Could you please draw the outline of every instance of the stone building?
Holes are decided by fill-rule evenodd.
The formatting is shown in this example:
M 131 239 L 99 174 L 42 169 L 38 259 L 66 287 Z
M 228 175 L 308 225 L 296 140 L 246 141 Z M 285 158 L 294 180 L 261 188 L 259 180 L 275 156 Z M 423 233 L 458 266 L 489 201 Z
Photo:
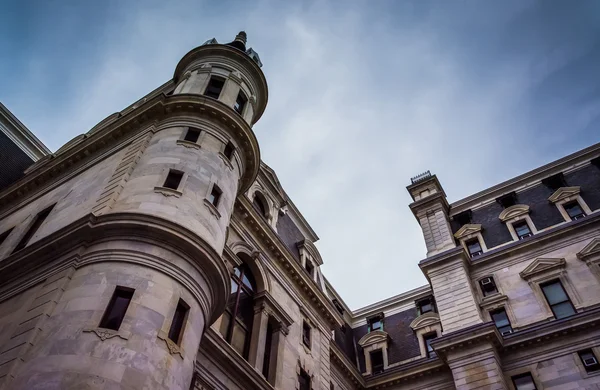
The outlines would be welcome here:
M 451 204 L 436 176 L 426 173 L 413 178 L 407 188 L 414 202 L 409 205 L 422 229 L 428 253 L 418 265 L 430 283 L 352 312 L 320 271 L 323 260 L 314 244 L 319 239 L 280 184 L 273 169 L 263 163 L 252 128 L 267 107 L 268 91 L 258 54 L 246 46 L 246 33 L 240 33 L 232 43 L 220 44 L 213 39 L 187 53 L 176 66 L 173 78 L 124 110 L 114 113 L 52 154 L 36 141 L 37 154 L 24 164 L 12 166 L 14 176 L 0 186 L 0 389 L 234 389 L 338 389 L 600 389 L 600 143 Z M 34 139 L 23 125 L 12 126 L 13 139 Z M 3 107 L 4 117 L 19 124 Z

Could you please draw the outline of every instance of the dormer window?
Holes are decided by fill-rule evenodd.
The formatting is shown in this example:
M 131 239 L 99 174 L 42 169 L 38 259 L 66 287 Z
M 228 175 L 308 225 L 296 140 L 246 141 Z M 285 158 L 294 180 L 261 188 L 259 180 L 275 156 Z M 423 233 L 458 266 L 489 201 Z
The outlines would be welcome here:
M 468 250 L 470 257 L 473 258 L 482 254 L 483 252 L 482 248 L 478 239 L 474 238 L 466 242 L 465 244 Z
M 512 192 L 504 195 L 496 199 L 496 200 L 503 208 L 507 208 L 509 207 L 517 204 L 517 196 L 515 192 L 514 191 Z
M 532 233 L 526 220 L 524 220 L 517 222 L 513 223 L 513 227 L 517 236 L 519 240 L 532 236 Z
M 377 315 L 377 316 L 372 317 L 367 320 L 368 326 L 368 332 L 370 332 L 378 330 L 383 330 L 383 319 L 381 315 Z
M 376 374 L 384 371 L 384 366 L 383 353 L 381 349 L 380 349 L 370 352 L 372 374 Z
M 210 80 L 208 85 L 205 91 L 204 95 L 216 99 L 218 99 L 224 86 L 225 81 L 223 78 L 219 77 L 213 76 Z
M 305 264 L 305 269 L 312 278 L 314 274 L 314 267 L 311 262 L 307 260 Z
M 480 286 L 484 297 L 487 296 L 494 294 L 498 292 L 498 290 L 494 281 L 493 277 L 485 277 L 479 281 Z
M 586 216 L 585 212 L 582 209 L 579 203 L 576 200 L 563 204 L 564 209 L 571 219 L 572 220 L 576 220 L 582 218 Z
M 417 304 L 418 315 L 420 315 L 431 312 L 435 312 L 435 304 L 432 297 L 428 297 L 421 300 L 417 301 L 416 306 Z
M 431 342 L 437 338 L 437 332 L 432 332 L 434 333 L 430 333 L 423 336 L 426 347 L 426 353 L 428 358 L 431 358 L 436 356 L 436 354 L 431 345 Z
M 247 102 L 247 99 L 243 92 L 240 91 L 236 99 L 235 105 L 234 106 L 234 110 L 237 112 L 241 115 L 242 114 L 244 109 Z

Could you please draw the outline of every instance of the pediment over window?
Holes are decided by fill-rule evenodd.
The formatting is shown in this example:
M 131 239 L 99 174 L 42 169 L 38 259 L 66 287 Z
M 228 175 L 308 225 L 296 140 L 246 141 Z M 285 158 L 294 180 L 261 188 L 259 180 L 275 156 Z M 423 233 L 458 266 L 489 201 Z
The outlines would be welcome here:
M 387 332 L 380 330 L 377 330 L 370 332 L 363 336 L 357 343 L 363 348 L 370 345 L 380 343 L 386 343 L 389 336 Z
M 519 216 L 528 214 L 530 209 L 528 205 L 518 204 L 508 207 L 501 212 L 499 216 L 499 219 L 504 222 Z
M 315 245 L 310 241 L 305 239 L 297 243 L 298 248 L 301 256 L 307 256 L 318 265 L 323 265 L 323 261 L 319 252 Z
M 580 188 L 579 186 L 575 186 L 573 187 L 562 187 L 555 191 L 548 199 L 550 201 L 554 203 L 566 198 L 568 198 L 572 196 L 577 195 L 580 193 Z
M 537 275 L 539 275 L 548 271 L 560 271 L 564 269 L 566 265 L 566 262 L 564 258 L 539 258 L 535 260 L 520 273 L 521 278 L 527 280 Z
M 467 236 L 481 231 L 481 224 L 465 224 L 454 234 L 455 238 L 460 239 Z
M 440 319 L 438 313 L 429 312 L 419 316 L 412 321 L 410 325 L 411 329 L 416 330 L 429 326 L 434 325 L 440 323 Z
M 582 260 L 586 260 L 591 257 L 594 257 L 599 256 L 600 258 L 600 238 L 595 238 L 589 243 L 579 252 L 577 253 L 577 257 Z

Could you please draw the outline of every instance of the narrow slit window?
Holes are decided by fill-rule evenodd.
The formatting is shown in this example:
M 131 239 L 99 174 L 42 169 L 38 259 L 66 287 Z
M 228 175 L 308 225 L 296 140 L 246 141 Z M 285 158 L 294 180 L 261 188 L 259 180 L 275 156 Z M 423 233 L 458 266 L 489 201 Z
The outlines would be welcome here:
M 513 227 L 519 240 L 532 236 L 532 233 L 527 222 L 525 221 L 521 221 L 513 224 Z
M 218 204 L 221 197 L 222 193 L 221 189 L 215 184 L 212 189 L 210 194 L 208 198 L 208 201 L 216 207 Z
M 309 324 L 305 321 L 303 321 L 303 325 L 302 340 L 304 345 L 310 349 L 311 347 L 311 328 Z
M 383 351 L 380 349 L 374 351 L 370 352 L 371 364 L 372 374 L 376 374 L 384 371 Z
M 190 142 L 195 143 L 198 141 L 200 134 L 200 130 L 196 128 L 190 127 L 189 127 L 184 138 L 185 141 L 189 141 Z
M 242 113 L 247 102 L 247 99 L 245 95 L 240 91 L 236 99 L 235 105 L 234 106 L 234 110 L 240 114 L 242 114 Z
M 585 212 L 582 209 L 578 201 L 573 201 L 571 202 L 565 203 L 563 206 L 565 210 L 571 219 L 572 220 L 577 220 L 586 216 Z
M 529 373 L 526 373 L 511 377 L 515 390 L 537 390 L 537 388 L 533 379 L 532 375 Z
M 211 77 L 211 78 L 207 87 L 204 94 L 205 95 L 215 99 L 218 99 L 220 95 L 224 85 L 225 81 L 223 78 L 217 77 Z
M 134 289 L 118 286 L 115 290 L 107 308 L 99 325 L 100 328 L 112 329 L 117 331 L 120 327 L 124 318 L 125 314 L 133 296 Z
M 189 311 L 189 306 L 181 299 L 179 299 L 173 318 L 169 332 L 168 336 L 170 340 L 174 342 L 179 345 L 180 343 L 183 332 Z
M 567 294 L 559 280 L 555 280 L 544 284 L 540 286 L 549 305 L 554 315 L 558 319 L 568 317 L 576 313 L 574 308 Z
M 490 312 L 490 315 L 496 326 L 498 330 L 501 334 L 503 336 L 513 333 L 513 330 L 505 309 L 501 308 Z
M 45 220 L 51 212 L 55 205 L 52 205 L 42 211 L 37 215 L 27 231 L 13 251 L 13 253 L 18 251 L 22 249 L 26 246 L 33 236 L 39 229 Z
M 183 177 L 183 172 L 175 170 L 170 170 L 165 180 L 163 187 L 168 188 L 175 190 L 177 190 L 180 184 Z
M 12 232 L 13 228 L 11 228 L 0 234 L 0 246 L 5 241 L 10 234 Z
M 225 155 L 227 159 L 231 160 L 233 157 L 233 156 L 235 149 L 232 143 L 230 142 L 228 142 L 225 147 L 223 153 Z

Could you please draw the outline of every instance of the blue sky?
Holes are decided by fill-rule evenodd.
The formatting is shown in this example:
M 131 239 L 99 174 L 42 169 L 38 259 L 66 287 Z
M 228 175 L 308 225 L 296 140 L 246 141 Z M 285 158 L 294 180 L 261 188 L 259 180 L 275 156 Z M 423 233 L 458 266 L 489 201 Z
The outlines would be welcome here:
M 322 1 L 291 2 L 287 1 L 22 1 L 3 0 L 0 11 L 0 100 L 53 151 L 78 134 L 84 133 L 109 114 L 120 110 L 171 78 L 177 62 L 188 51 L 213 36 L 222 42 L 230 41 L 240 29 L 248 32 L 248 43 L 260 54 L 270 89 L 269 106 L 255 128 L 264 161 L 277 171 L 283 186 L 321 238 L 318 244 L 324 259 L 323 272 L 353 309 L 427 283 L 416 265 L 426 254 L 419 226 L 407 207 L 410 199 L 405 189 L 410 177 L 428 169 L 437 174 L 451 202 L 594 143 L 600 140 L 600 1 L 560 1 Z

